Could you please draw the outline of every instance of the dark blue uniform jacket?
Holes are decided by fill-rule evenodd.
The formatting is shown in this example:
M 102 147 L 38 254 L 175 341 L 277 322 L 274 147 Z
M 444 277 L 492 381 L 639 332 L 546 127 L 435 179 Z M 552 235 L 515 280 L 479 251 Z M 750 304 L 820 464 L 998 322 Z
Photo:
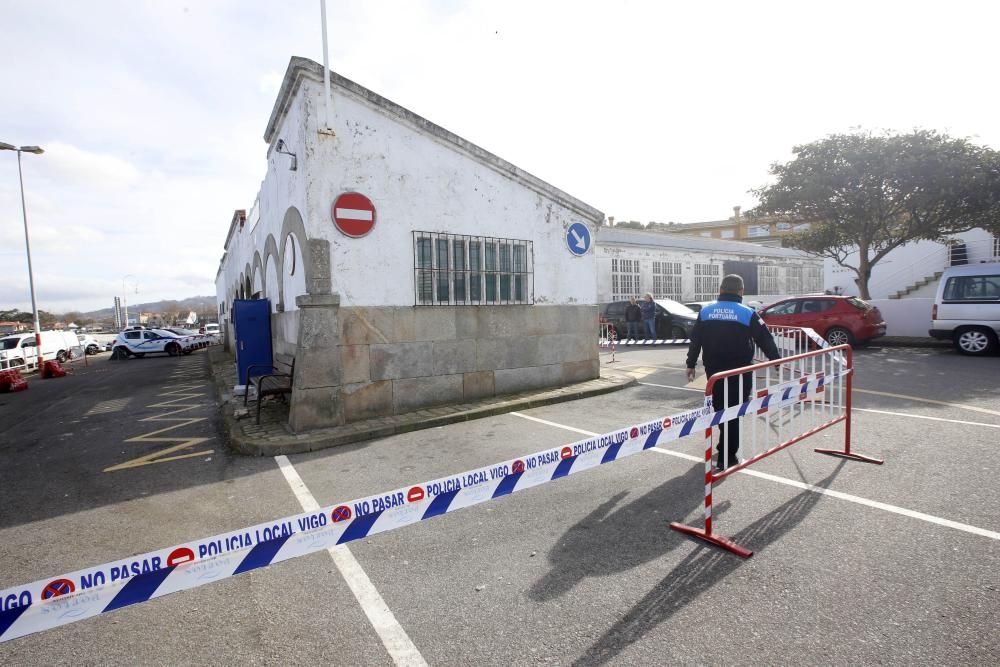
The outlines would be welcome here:
M 708 375 L 749 365 L 753 358 L 755 343 L 771 361 L 780 358 L 774 339 L 759 315 L 751 308 L 742 304 L 739 295 L 721 294 L 718 300 L 703 308 L 691 333 L 687 359 L 687 368 L 695 368 L 699 354 L 703 354 L 703 362 Z

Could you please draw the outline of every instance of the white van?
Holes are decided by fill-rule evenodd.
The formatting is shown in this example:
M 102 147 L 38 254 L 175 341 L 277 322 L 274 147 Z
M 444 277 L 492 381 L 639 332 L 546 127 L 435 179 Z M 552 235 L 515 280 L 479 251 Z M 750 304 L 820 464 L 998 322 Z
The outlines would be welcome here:
M 931 336 L 938 339 L 950 339 L 959 353 L 974 355 L 985 355 L 997 351 L 1000 337 L 1000 262 L 948 267 L 941 277 L 932 311 Z
M 0 339 L 0 370 L 14 369 L 29 370 L 37 367 L 36 341 L 34 332 L 9 335 Z M 41 336 L 43 359 L 48 360 L 57 360 L 62 362 L 68 359 L 71 352 L 77 355 L 82 355 L 82 346 L 74 333 L 60 331 L 41 331 Z

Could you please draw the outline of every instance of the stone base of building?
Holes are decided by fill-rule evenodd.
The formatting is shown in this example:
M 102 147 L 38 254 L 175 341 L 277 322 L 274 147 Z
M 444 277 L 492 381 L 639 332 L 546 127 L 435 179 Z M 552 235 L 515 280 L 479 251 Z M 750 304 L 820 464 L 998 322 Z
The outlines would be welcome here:
M 598 378 L 597 306 L 366 307 L 345 307 L 323 303 L 319 309 L 332 311 L 322 315 L 309 305 L 299 311 L 299 344 L 296 351 L 296 379 L 289 425 L 296 432 L 406 413 L 429 407 L 466 402 L 496 396 L 565 385 Z M 291 348 L 278 332 L 276 348 Z M 336 327 L 336 331 L 315 331 L 320 324 Z M 294 313 L 281 313 L 278 318 L 290 318 Z

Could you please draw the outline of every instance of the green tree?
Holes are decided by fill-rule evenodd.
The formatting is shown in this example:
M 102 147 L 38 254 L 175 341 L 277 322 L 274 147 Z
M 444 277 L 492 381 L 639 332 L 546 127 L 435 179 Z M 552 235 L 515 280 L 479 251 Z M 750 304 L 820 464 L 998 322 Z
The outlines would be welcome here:
M 830 135 L 824 139 L 792 148 L 795 158 L 786 164 L 773 164 L 769 170 L 776 182 L 754 191 L 761 201 L 754 215 L 767 215 L 798 223 L 811 222 L 809 230 L 785 237 L 784 244 L 830 259 L 854 271 L 861 298 L 870 298 L 868 284 L 873 267 L 893 249 L 917 239 L 940 240 L 947 235 L 982 227 L 1000 234 L 1000 152 L 934 131 L 919 130 L 906 134 L 860 132 Z M 857 252 L 857 265 L 848 263 L 851 255 Z

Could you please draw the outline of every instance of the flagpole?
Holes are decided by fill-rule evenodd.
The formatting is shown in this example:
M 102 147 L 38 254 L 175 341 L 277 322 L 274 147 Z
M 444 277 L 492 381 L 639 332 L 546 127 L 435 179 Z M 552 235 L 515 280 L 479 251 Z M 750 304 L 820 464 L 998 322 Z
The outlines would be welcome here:
M 328 54 L 328 40 L 327 31 L 326 4 L 326 0 L 320 0 L 322 29 L 323 55 L 324 84 L 325 94 L 325 103 L 324 130 L 331 131 L 330 116 L 330 100 L 331 96 Z

